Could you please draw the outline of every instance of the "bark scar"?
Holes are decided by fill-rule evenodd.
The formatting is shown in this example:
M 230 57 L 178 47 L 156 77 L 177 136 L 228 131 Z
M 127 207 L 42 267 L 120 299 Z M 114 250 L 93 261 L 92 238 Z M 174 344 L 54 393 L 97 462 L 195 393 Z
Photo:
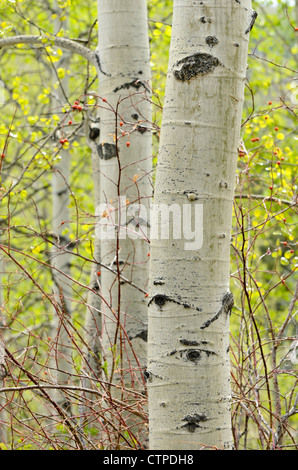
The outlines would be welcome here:
M 199 423 L 207 421 L 207 416 L 203 413 L 199 414 L 195 413 L 194 415 L 188 415 L 183 418 L 182 421 L 186 421 L 186 425 L 185 423 L 182 427 L 185 427 L 188 431 L 192 433 L 195 432 L 196 429 L 201 427 Z
M 147 91 L 150 91 L 146 85 L 146 83 L 137 78 L 129 82 L 125 83 L 117 87 L 112 91 L 115 92 L 115 93 L 122 89 L 125 89 L 134 88 L 137 90 L 141 89 L 140 88 L 140 87 L 144 87 Z
M 181 344 L 185 345 L 186 346 L 199 346 L 199 343 L 197 341 L 193 340 L 183 339 L 183 338 L 179 340 Z
M 175 63 L 173 69 L 173 73 L 176 79 L 183 81 L 188 81 L 194 77 L 198 75 L 203 75 L 212 72 L 217 66 L 222 65 L 218 59 L 211 54 L 203 53 L 196 53 L 180 60 Z
M 203 329 L 207 328 L 212 323 L 217 320 L 220 316 L 222 314 L 224 314 L 229 315 L 234 305 L 233 293 L 226 293 L 223 298 L 222 301 L 222 307 L 214 317 L 204 323 L 200 328 Z
M 153 302 L 161 309 L 165 304 L 167 302 L 173 302 L 179 305 L 181 305 L 185 308 L 193 308 L 197 310 L 198 311 L 202 311 L 202 309 L 197 307 L 195 307 L 190 304 L 189 303 L 174 299 L 164 294 L 158 294 L 154 296 L 153 296 L 149 302 L 148 305 L 149 307 L 152 302 Z
M 245 34 L 247 34 L 251 31 L 253 27 L 255 22 L 258 15 L 256 11 L 253 11 L 251 16 L 251 20 L 249 26 L 245 32 Z
M 104 72 L 102 68 L 100 59 L 99 54 L 96 50 L 95 54 L 95 58 L 97 63 L 98 68 L 102 74 L 106 76 L 111 77 L 111 74 Z
M 105 143 L 99 144 L 97 147 L 97 149 L 100 159 L 107 160 L 116 157 L 117 153 L 116 150 L 116 146 L 117 145 L 106 142 Z
M 207 36 L 206 38 L 206 42 L 211 48 L 215 46 L 219 43 L 219 40 L 214 36 Z

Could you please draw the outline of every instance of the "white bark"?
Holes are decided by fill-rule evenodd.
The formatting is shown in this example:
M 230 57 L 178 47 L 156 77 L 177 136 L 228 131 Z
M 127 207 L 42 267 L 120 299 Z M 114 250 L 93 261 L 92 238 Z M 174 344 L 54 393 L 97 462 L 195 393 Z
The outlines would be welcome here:
M 229 289 L 229 268 L 231 221 L 243 98 L 246 72 L 249 32 L 255 19 L 250 0 L 206 1 L 174 0 L 173 26 L 159 155 L 154 196 L 154 204 L 177 205 L 174 219 L 191 207 L 194 222 L 196 206 L 203 205 L 203 217 L 198 210 L 196 224 L 198 243 L 192 247 L 188 245 L 189 241 L 184 238 L 164 240 L 157 233 L 159 224 L 152 226 L 149 310 L 148 364 L 149 420 L 150 449 L 199 449 L 204 446 L 214 446 L 225 449 L 232 449 L 230 409 L 229 316 L 233 302 Z M 188 218 L 184 217 L 182 229 L 187 228 Z M 202 247 L 198 235 L 202 228 Z
M 101 298 L 99 294 L 99 289 L 100 285 L 99 280 L 99 273 L 101 272 L 100 261 L 100 240 L 95 238 L 93 257 L 95 261 L 92 266 L 91 274 L 90 287 L 88 294 L 85 327 L 85 339 L 87 348 L 85 348 L 85 355 L 88 365 L 86 368 L 89 374 L 93 375 L 98 380 L 101 375 L 101 346 L 100 342 L 101 330 Z M 94 189 L 94 207 L 96 208 L 100 203 L 100 175 L 98 149 L 100 130 L 100 123 L 98 118 L 93 118 L 92 113 L 87 112 L 86 117 L 85 133 L 88 145 L 91 151 L 91 161 Z M 96 99 L 96 107 L 98 102 Z M 96 95 L 93 92 L 91 94 Z
M 69 248 L 70 239 L 68 232 L 70 227 L 69 222 L 70 215 L 69 211 L 70 197 L 70 170 L 71 156 L 68 150 L 61 148 L 60 154 L 61 158 L 59 162 L 55 165 L 52 182 L 52 228 L 56 238 L 55 241 L 61 248 L 54 248 L 52 251 L 52 259 L 54 287 L 55 300 L 57 308 L 54 314 L 54 333 L 56 342 L 54 367 L 57 368 L 56 380 L 58 385 L 66 385 L 70 383 L 71 374 L 73 370 L 72 359 L 72 344 L 70 336 L 70 324 L 72 313 L 72 308 L 71 304 L 72 292 L 70 279 L 71 277 L 71 255 L 68 251 L 64 251 L 63 247 Z M 68 79 L 67 75 L 61 81 L 60 86 L 57 91 L 55 103 L 53 103 L 55 107 L 62 107 L 65 103 L 65 96 L 68 92 Z M 67 50 L 57 66 L 67 68 L 70 60 L 70 54 Z M 62 405 L 70 411 L 70 403 L 58 392 L 57 397 L 58 403 Z M 59 141 L 62 136 L 60 133 L 56 137 L 56 145 L 60 145 Z M 64 126 L 64 133 L 63 138 L 67 137 L 67 126 Z
M 62 158 L 59 164 L 55 166 L 52 185 L 53 199 L 53 231 L 57 237 L 57 241 L 61 248 L 54 248 L 52 254 L 52 260 L 54 284 L 55 301 L 57 305 L 56 311 L 59 311 L 59 318 L 56 316 L 54 323 L 54 333 L 56 341 L 55 356 L 55 365 L 57 368 L 57 381 L 58 385 L 69 384 L 70 376 L 72 369 L 72 345 L 70 337 L 71 304 L 72 292 L 70 281 L 71 271 L 71 255 L 67 252 L 63 252 L 63 245 L 68 247 L 69 241 L 69 236 L 62 233 L 69 227 L 68 220 L 69 222 L 69 172 L 70 156 L 69 151 L 61 151 Z M 54 315 L 58 314 L 55 311 Z
M 84 360 L 82 370 L 83 375 L 82 384 L 90 390 L 94 390 L 94 394 L 85 392 L 80 406 L 81 426 L 86 428 L 89 422 L 94 430 L 95 427 L 93 413 L 99 412 L 99 406 L 95 407 L 93 403 L 97 399 L 96 392 L 98 391 L 97 385 L 102 376 L 101 363 L 101 329 L 102 325 L 101 310 L 101 299 L 99 291 L 100 284 L 99 282 L 101 269 L 100 264 L 100 239 L 95 239 L 92 256 L 95 262 L 92 264 L 90 286 L 90 290 L 88 291 L 84 338 L 85 342 L 84 353 Z M 99 122 L 96 122 L 88 111 L 86 114 L 85 132 L 88 146 L 91 150 L 91 160 L 94 188 L 94 206 L 97 207 L 100 203 L 99 198 L 100 176 L 99 169 L 98 144 L 99 136 L 95 132 L 96 128 L 100 132 Z M 98 422 L 99 428 L 102 423 Z M 92 440 L 94 444 L 94 436 Z M 92 408 L 92 413 L 89 409 Z
M 150 92 L 150 68 L 146 1 L 122 0 L 98 0 L 98 19 L 99 43 L 97 59 L 100 64 L 99 79 L 99 96 L 104 99 L 100 113 L 100 144 L 98 148 L 100 160 L 100 201 L 102 205 L 101 214 L 104 212 L 103 205 L 112 203 L 116 211 L 112 213 L 112 217 L 118 217 L 118 203 L 121 197 L 121 223 L 125 225 L 121 231 L 123 239 L 117 241 L 117 232 L 110 241 L 101 236 L 101 257 L 102 263 L 112 266 L 114 270 L 142 288 L 147 290 L 148 274 L 148 243 L 140 236 L 136 239 L 131 239 L 126 229 L 136 230 L 134 223 L 137 219 L 129 210 L 137 209 L 139 204 L 148 207 L 151 194 L 151 132 L 145 128 L 150 127 L 151 115 Z M 111 382 L 139 390 L 144 388 L 140 371 L 146 363 L 147 347 L 147 305 L 144 294 L 127 283 L 120 282 L 119 276 L 103 268 L 101 278 L 101 288 L 103 319 L 103 354 L 108 364 L 108 377 Z M 124 391 L 124 401 L 130 402 L 136 398 Z M 147 231 L 147 223 L 140 223 L 140 230 Z M 122 132 L 133 131 L 131 135 L 122 136 Z M 128 225 L 123 222 L 128 209 L 127 219 Z M 110 110 L 118 108 L 117 116 Z M 102 223 L 107 222 L 107 218 L 101 217 Z M 125 146 L 127 141 L 131 143 L 130 147 Z M 125 201 L 129 201 L 129 205 L 125 207 Z

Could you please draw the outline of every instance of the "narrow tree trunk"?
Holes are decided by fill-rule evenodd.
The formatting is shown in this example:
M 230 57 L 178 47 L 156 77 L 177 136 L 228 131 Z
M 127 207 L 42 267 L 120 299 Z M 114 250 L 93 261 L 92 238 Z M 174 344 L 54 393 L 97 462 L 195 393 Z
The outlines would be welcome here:
M 87 302 L 84 341 L 85 339 L 84 355 L 84 359 L 82 371 L 82 384 L 84 388 L 96 389 L 99 382 L 102 377 L 101 358 L 101 338 L 102 320 L 101 315 L 100 278 L 101 269 L 100 264 L 100 240 L 96 238 L 94 242 L 94 249 L 92 255 L 94 262 L 91 269 L 91 274 Z M 85 131 L 87 143 L 91 151 L 91 160 L 94 188 L 94 203 L 95 209 L 100 203 L 99 199 L 100 177 L 99 166 L 98 145 L 100 132 L 100 128 L 98 120 L 94 120 L 89 112 L 86 119 Z M 98 401 L 98 396 L 84 393 L 82 399 L 80 407 L 80 417 L 81 425 L 87 429 L 88 425 L 92 430 L 92 437 L 90 437 L 95 445 L 95 435 L 97 439 L 101 432 L 95 433 L 94 431 L 96 426 L 101 427 L 101 424 L 98 419 L 94 420 L 94 413 L 100 414 L 99 406 L 95 407 L 94 401 Z
M 115 273 L 103 268 L 100 279 L 101 287 L 103 322 L 102 352 L 105 360 L 104 367 L 107 379 L 113 384 L 109 390 L 111 401 L 115 395 L 115 385 L 121 387 L 120 398 L 129 404 L 140 400 L 130 390 L 144 390 L 144 385 L 141 370 L 145 365 L 147 352 L 147 307 L 144 292 L 147 288 L 148 276 L 148 244 L 146 240 L 147 223 L 146 214 L 142 214 L 143 222 L 139 217 L 141 211 L 149 207 L 149 199 L 151 195 L 151 144 L 150 65 L 147 26 L 147 14 L 146 1 L 120 0 L 98 0 L 98 14 L 99 46 L 97 52 L 99 68 L 99 95 L 102 99 L 100 114 L 100 143 L 98 150 L 100 161 L 100 206 L 97 213 L 101 218 L 102 227 L 98 227 L 97 235 L 101 240 L 101 261 L 113 269 Z M 126 425 L 119 423 L 123 419 L 122 410 L 116 408 L 113 420 L 119 421 L 116 425 L 120 435 Z M 125 423 L 130 427 L 130 432 L 134 433 L 134 418 Z M 113 222 L 123 228 L 113 230 Z M 133 240 L 132 231 L 138 232 L 137 237 Z M 141 291 L 132 286 L 132 283 L 138 285 Z
M 100 276 L 101 272 L 100 261 L 100 240 L 96 237 L 94 245 L 93 259 L 96 261 L 92 265 L 90 285 L 90 289 L 88 293 L 85 329 L 85 339 L 87 347 L 86 351 L 86 355 L 88 366 L 84 366 L 90 375 L 94 374 L 97 379 L 101 376 L 101 346 L 100 342 L 101 332 L 101 299 L 99 291 L 100 289 Z M 86 123 L 86 134 L 88 145 L 91 150 L 91 162 L 94 186 L 94 204 L 95 208 L 99 206 L 100 202 L 100 176 L 98 148 L 100 132 L 100 126 L 98 120 L 92 122 L 90 115 Z M 92 383 L 88 386 L 92 388 Z
M 58 385 L 64 385 L 69 384 L 71 374 L 73 369 L 72 362 L 72 345 L 70 335 L 71 305 L 72 291 L 69 278 L 71 274 L 71 256 L 68 252 L 64 252 L 63 247 L 69 248 L 69 232 L 70 176 L 70 165 L 71 157 L 68 150 L 62 147 L 60 152 L 61 158 L 59 162 L 55 165 L 52 182 L 52 227 L 56 238 L 55 242 L 63 248 L 54 248 L 52 252 L 52 260 L 55 301 L 58 307 L 56 311 L 59 312 L 59 318 L 55 315 L 54 324 L 54 333 L 56 341 L 55 356 L 54 365 L 57 369 L 56 379 Z M 68 92 L 68 76 L 61 80 L 60 86 L 57 91 L 55 106 L 62 107 L 65 103 L 66 96 Z M 67 68 L 70 60 L 70 54 L 67 50 L 57 66 Z M 70 411 L 70 403 L 58 392 L 58 403 Z M 64 126 L 64 134 L 60 133 L 56 136 L 57 144 L 66 138 L 67 126 Z M 59 21 L 56 26 L 56 30 L 59 31 Z
M 150 449 L 199 449 L 205 446 L 215 446 L 221 449 L 233 448 L 231 428 L 230 406 L 231 402 L 229 353 L 229 317 L 234 301 L 229 291 L 230 238 L 233 200 L 247 59 L 249 33 L 255 19 L 250 0 L 204 1 L 174 0 L 173 26 L 159 156 L 154 195 L 154 215 L 161 211 L 161 205 L 165 204 L 161 224 L 154 223 L 151 235 L 151 268 L 150 275 L 148 359 L 149 425 Z M 174 213 L 169 240 L 158 232 L 167 223 L 166 210 L 169 206 Z
M 54 327 L 54 332 L 56 343 L 54 364 L 57 369 L 57 383 L 60 385 L 69 384 L 70 376 L 72 369 L 72 347 L 70 335 L 71 305 L 71 300 L 72 292 L 69 279 L 71 265 L 69 253 L 63 252 L 63 249 L 54 248 L 52 254 L 52 259 L 54 286 L 55 300 L 59 314 L 59 318 L 55 316 Z M 63 233 L 68 226 L 69 214 L 68 208 L 69 204 L 69 168 L 70 156 L 69 152 L 61 150 L 62 158 L 60 163 L 56 165 L 53 177 L 53 231 L 57 238 L 56 240 L 60 246 L 67 246 L 69 242 L 69 236 Z M 58 401 L 67 406 L 69 406 L 62 397 Z

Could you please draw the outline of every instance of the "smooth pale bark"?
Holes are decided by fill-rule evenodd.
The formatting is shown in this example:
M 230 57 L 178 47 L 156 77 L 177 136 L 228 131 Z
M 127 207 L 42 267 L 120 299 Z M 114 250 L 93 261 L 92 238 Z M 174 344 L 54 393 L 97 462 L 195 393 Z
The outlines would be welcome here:
M 85 339 L 87 346 L 86 355 L 88 366 L 84 369 L 89 370 L 88 374 L 93 374 L 98 380 L 101 375 L 101 345 L 100 341 L 101 331 L 101 298 L 99 292 L 100 284 L 99 280 L 101 271 L 100 262 L 100 240 L 95 238 L 93 257 L 94 261 L 91 272 L 90 289 L 88 293 L 85 329 Z M 99 198 L 100 178 L 98 147 L 99 137 L 94 131 L 96 128 L 100 133 L 100 127 L 98 122 L 93 123 L 89 117 L 86 128 L 86 134 L 88 145 L 91 150 L 91 162 L 94 186 L 94 204 L 95 208 L 99 206 L 100 202 Z
M 80 409 L 80 416 L 81 426 L 87 428 L 88 424 L 93 430 L 97 425 L 101 428 L 101 424 L 97 419 L 94 423 L 94 413 L 99 413 L 99 406 L 95 407 L 95 403 L 98 399 L 96 392 L 98 392 L 97 385 L 102 377 L 101 360 L 101 331 L 102 327 L 101 314 L 101 299 L 99 291 L 100 284 L 99 281 L 99 274 L 101 270 L 100 263 L 100 240 L 96 238 L 94 242 L 94 247 L 92 255 L 94 262 L 91 269 L 90 288 L 88 292 L 86 310 L 84 338 L 85 343 L 84 352 L 84 359 L 82 367 L 82 383 L 83 387 L 95 390 L 95 394 L 84 392 L 79 409 Z M 91 162 L 94 187 L 94 205 L 96 208 L 99 204 L 99 196 L 100 178 L 99 167 L 98 146 L 99 136 L 96 132 L 100 132 L 99 122 L 92 117 L 91 113 L 88 112 L 85 119 L 85 132 L 87 143 L 91 151 Z M 95 437 L 91 439 L 95 444 Z
M 57 305 L 54 322 L 54 335 L 56 343 L 54 365 L 57 369 L 57 385 L 69 384 L 70 376 L 72 372 L 72 345 L 70 335 L 71 305 L 72 289 L 69 281 L 71 266 L 71 255 L 63 251 L 63 245 L 68 247 L 69 241 L 68 233 L 63 234 L 69 227 L 68 220 L 69 222 L 69 170 L 70 156 L 69 152 L 62 150 L 60 163 L 55 166 L 52 185 L 53 201 L 53 231 L 61 248 L 54 248 L 52 251 L 52 259 L 54 286 L 55 301 Z M 56 313 L 59 312 L 59 317 Z
M 215 446 L 221 449 L 233 448 L 230 411 L 229 316 L 233 303 L 229 287 L 230 242 L 232 210 L 246 70 L 249 33 L 255 19 L 250 0 L 201 1 L 185 0 L 174 0 L 173 24 L 160 147 L 153 204 L 173 205 L 175 224 L 181 216 L 182 237 L 164 239 L 158 234 L 161 224 L 154 223 L 151 232 L 151 261 L 150 276 L 148 357 L 149 424 L 150 449 L 199 449 L 205 446 Z M 190 219 L 196 230 L 195 240 L 189 240 L 182 234 L 190 229 Z M 194 211 L 199 207 L 203 208 L 203 214 Z M 186 210 L 192 210 L 190 217 Z M 200 236 L 202 230 L 202 247 Z
M 147 346 L 147 303 L 143 292 L 120 280 L 119 274 L 140 287 L 143 291 L 147 289 L 148 277 L 148 244 L 146 240 L 147 222 L 140 221 L 137 214 L 144 207 L 146 214 L 140 214 L 145 220 L 148 215 L 149 200 L 152 192 L 151 183 L 151 143 L 150 64 L 147 25 L 147 9 L 145 0 L 98 0 L 98 20 L 99 42 L 97 53 L 99 68 L 99 95 L 102 99 L 100 113 L 100 143 L 98 149 L 100 161 L 100 207 L 97 213 L 102 219 L 96 235 L 101 239 L 101 262 L 115 269 L 115 274 L 102 268 L 100 280 L 102 301 L 103 325 L 102 348 L 106 377 L 112 384 L 122 386 L 121 398 L 128 403 L 135 402 L 136 398 L 133 393 L 128 393 L 127 389 L 144 390 L 144 385 L 141 370 L 146 364 Z M 105 233 L 108 223 L 114 223 L 122 225 L 122 230 L 114 231 L 109 240 Z M 122 410 L 118 408 L 115 412 L 115 420 L 121 419 Z M 117 393 L 114 386 L 109 389 L 112 397 Z M 135 239 L 132 238 L 132 230 L 139 232 Z M 133 426 L 134 420 L 126 422 L 129 426 Z M 105 205 L 111 205 L 111 213 Z M 120 211 L 122 220 L 117 220 Z M 119 431 L 124 428 L 116 424 Z M 131 133 L 123 136 L 122 131 Z
M 60 153 L 61 160 L 55 165 L 52 181 L 52 228 L 55 235 L 55 242 L 62 248 L 53 248 L 51 261 L 53 268 L 54 291 L 57 308 L 54 314 L 54 332 L 56 344 L 55 352 L 54 365 L 57 369 L 56 378 L 58 385 L 66 385 L 70 383 L 70 378 L 73 371 L 72 358 L 72 344 L 70 336 L 70 324 L 72 312 L 71 300 L 72 296 L 72 292 L 70 280 L 71 272 L 71 255 L 68 250 L 66 253 L 62 247 L 69 249 L 69 221 L 70 215 L 69 211 L 70 197 L 70 169 L 71 157 L 68 150 L 62 147 Z M 55 95 L 54 106 L 59 108 L 65 105 L 65 97 L 68 92 L 68 78 L 67 75 L 61 81 L 60 85 Z M 57 67 L 62 67 L 67 68 L 69 64 L 70 56 L 69 50 L 65 52 Z M 70 411 L 70 404 L 67 399 L 66 401 L 62 393 L 57 392 L 57 402 Z M 63 135 L 60 130 L 56 136 L 56 145 L 60 145 L 59 140 L 66 137 L 67 127 L 64 126 Z M 56 28 L 59 32 L 59 22 Z M 54 73 L 54 78 L 56 81 L 56 76 Z

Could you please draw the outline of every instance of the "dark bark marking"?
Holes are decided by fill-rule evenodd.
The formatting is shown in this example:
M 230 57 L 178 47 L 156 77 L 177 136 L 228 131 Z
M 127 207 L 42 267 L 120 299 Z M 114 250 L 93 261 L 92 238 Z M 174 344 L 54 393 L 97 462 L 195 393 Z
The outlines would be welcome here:
M 247 34 L 251 31 L 253 27 L 255 22 L 258 15 L 256 11 L 253 11 L 251 16 L 251 20 L 249 26 L 245 32 L 245 34 Z
M 189 361 L 195 364 L 196 364 L 200 361 L 202 357 L 202 353 L 206 353 L 207 357 L 212 356 L 217 354 L 213 351 L 202 349 L 185 349 L 187 350 L 183 350 L 179 351 L 179 357 L 184 360 Z
M 148 305 L 149 305 L 154 301 L 157 306 L 161 308 L 164 306 L 167 301 L 172 301 L 174 300 L 165 295 L 161 294 L 157 294 L 150 300 Z
M 100 133 L 100 131 L 98 127 L 91 127 L 89 133 L 89 138 L 94 141 L 95 140 L 99 137 Z
M 177 353 L 177 350 L 176 349 L 174 350 L 169 353 L 168 352 L 168 356 L 171 356 Z
M 203 329 L 207 328 L 212 323 L 217 320 L 220 316 L 222 314 L 226 314 L 226 315 L 230 314 L 232 309 L 234 305 L 234 301 L 232 293 L 229 293 L 225 294 L 222 300 L 222 306 L 221 308 L 215 316 L 211 319 L 205 322 L 200 328 Z
M 100 158 L 104 160 L 108 160 L 117 156 L 116 147 L 116 145 L 115 144 L 107 143 L 102 143 L 97 146 L 98 153 Z
M 204 24 L 208 22 L 209 23 L 213 22 L 212 21 L 210 17 L 206 17 L 204 16 L 200 18 L 200 21 Z
M 205 352 L 208 357 L 212 355 L 216 355 L 217 354 L 213 351 L 207 350 L 201 350 Z
M 199 344 L 198 342 L 194 340 L 180 339 L 180 343 L 186 346 L 198 346 Z
M 110 77 L 112 75 L 110 74 L 109 74 L 103 71 L 101 64 L 100 59 L 98 52 L 95 52 L 95 56 L 98 67 L 98 68 L 102 74 L 103 74 Z
M 148 331 L 149 330 L 145 329 L 139 332 L 134 336 L 129 336 L 129 340 L 134 340 L 132 339 L 140 338 L 144 341 L 147 342 L 148 336 Z
M 153 283 L 155 285 L 164 285 L 165 283 L 164 279 L 160 278 L 158 278 L 154 280 Z
M 228 183 L 224 181 L 222 181 L 219 183 L 219 187 L 222 188 L 227 189 L 228 187 Z
M 125 264 L 125 261 L 121 260 L 115 261 L 117 260 L 113 261 L 113 265 L 116 266 L 118 265 L 116 264 L 123 265 Z M 129 264 L 128 262 L 127 265 Z
M 201 356 L 201 354 L 200 350 L 197 350 L 191 349 L 186 352 L 186 357 L 188 361 L 196 363 L 200 360 Z
M 112 91 L 115 92 L 115 93 L 122 89 L 125 89 L 134 88 L 137 90 L 138 90 L 142 87 L 149 91 L 149 90 L 144 82 L 139 79 L 135 79 L 130 82 L 127 82 L 117 87 Z
M 138 125 L 136 129 L 138 132 L 142 134 L 149 130 L 147 127 L 140 125 Z
M 152 382 L 153 378 L 156 378 L 162 380 L 164 379 L 160 376 L 156 374 L 153 374 L 150 370 L 146 369 L 145 369 L 143 374 L 146 381 L 147 382 Z
M 144 341 L 147 342 L 148 336 L 148 331 L 149 330 L 145 329 L 143 330 L 136 335 L 135 338 L 140 338 Z
M 186 425 L 185 423 L 182 427 L 184 427 L 191 433 L 195 432 L 196 429 L 201 427 L 200 424 L 202 422 L 206 422 L 207 420 L 207 416 L 203 413 L 199 414 L 195 413 L 194 415 L 188 415 L 183 418 L 182 421 L 186 421 Z
M 206 38 L 206 42 L 211 48 L 218 44 L 219 42 L 219 40 L 214 36 L 207 36 Z
M 194 308 L 198 311 L 202 311 L 202 309 L 200 308 L 195 307 L 185 302 L 180 301 L 172 298 L 166 295 L 162 294 L 158 294 L 154 296 L 153 296 L 151 300 L 149 301 L 148 306 L 154 301 L 156 305 L 158 305 L 161 309 L 165 304 L 167 302 L 173 302 L 179 305 L 181 305 L 185 308 Z M 154 283 L 156 284 L 156 280 Z
M 98 283 L 95 282 L 93 285 L 92 289 L 94 290 L 92 291 L 99 291 L 99 287 Z
M 190 79 L 199 75 L 203 75 L 212 72 L 217 66 L 221 65 L 220 61 L 215 57 L 209 54 L 205 53 L 197 53 L 186 57 L 178 61 L 174 64 L 174 68 L 173 72 L 176 79 L 183 81 L 189 81 Z
M 146 370 L 144 372 L 144 377 L 146 381 L 146 382 L 148 381 L 149 383 L 152 379 L 152 375 L 150 371 Z
M 66 188 L 62 190 L 57 192 L 57 194 L 59 197 L 63 195 L 63 194 L 67 194 L 68 192 L 68 188 Z

